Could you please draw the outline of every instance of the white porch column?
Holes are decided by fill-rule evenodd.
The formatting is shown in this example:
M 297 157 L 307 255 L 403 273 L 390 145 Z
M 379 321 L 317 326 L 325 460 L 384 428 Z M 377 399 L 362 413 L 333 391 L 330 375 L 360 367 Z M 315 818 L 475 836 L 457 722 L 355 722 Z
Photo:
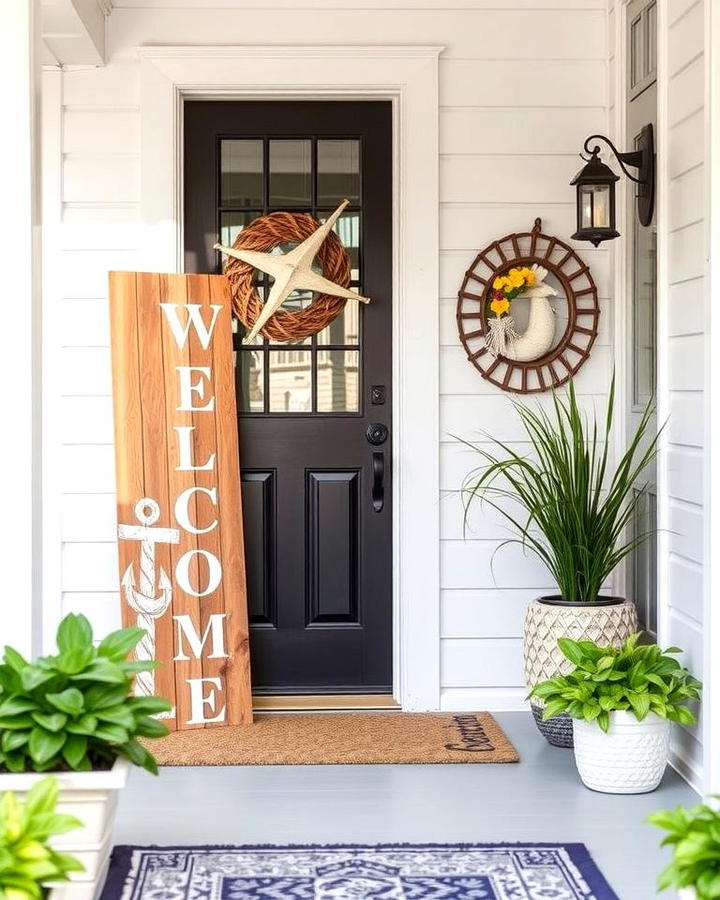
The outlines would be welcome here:
M 2 255 L 2 394 L 0 438 L 0 477 L 2 485 L 0 515 L 0 646 L 10 644 L 26 655 L 37 649 L 40 617 L 41 560 L 40 433 L 40 241 L 38 141 L 39 83 L 39 0 L 4 0 L 0 6 L 0 82 L 3 86 L 3 109 L 5 132 L 0 154 L 3 187 L 2 222 L 0 228 Z

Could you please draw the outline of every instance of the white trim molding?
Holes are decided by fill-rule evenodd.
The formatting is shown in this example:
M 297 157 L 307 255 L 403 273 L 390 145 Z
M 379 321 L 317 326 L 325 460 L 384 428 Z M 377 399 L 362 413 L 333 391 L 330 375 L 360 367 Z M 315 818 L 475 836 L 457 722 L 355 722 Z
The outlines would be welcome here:
M 394 666 L 395 696 L 405 710 L 430 710 L 440 708 L 439 480 L 439 185 L 438 62 L 442 46 L 252 46 L 147 46 L 137 49 L 141 60 L 141 198 L 146 270 L 180 271 L 182 267 L 182 104 L 186 98 L 229 99 L 388 99 L 394 104 L 394 195 L 393 208 L 394 308 L 393 363 L 394 389 Z
M 705 789 L 712 794 L 720 792 L 720 657 L 717 650 L 720 639 L 720 613 L 718 606 L 720 583 L 720 567 L 716 556 L 720 531 L 720 412 L 720 316 L 717 305 L 720 288 L 720 43 L 720 10 L 717 3 L 705 2 L 705 60 L 706 72 L 705 145 L 708 224 L 706 278 L 707 341 L 706 348 L 706 413 L 708 420 L 705 454 L 706 465 L 705 496 L 708 524 L 705 533 L 704 657 L 705 661 L 704 686 L 704 711 Z
M 0 467 L 4 473 L 3 498 L 5 513 L 0 529 L 3 552 L 3 588 L 2 643 L 13 646 L 25 656 L 38 652 L 42 594 L 42 449 L 43 443 L 41 411 L 43 375 L 40 325 L 42 316 L 41 267 L 40 150 L 40 0 L 11 0 L 0 5 L 0 74 L 6 87 L 4 109 L 12 126 L 12 139 L 5 142 L 2 153 L 4 171 L 11 174 L 5 180 L 3 196 L 12 215 L 6 216 L 0 228 L 4 252 L 8 261 L 4 292 L 13 301 L 6 306 L 4 360 L 13 387 L 4 394 L 5 438 L 0 444 Z

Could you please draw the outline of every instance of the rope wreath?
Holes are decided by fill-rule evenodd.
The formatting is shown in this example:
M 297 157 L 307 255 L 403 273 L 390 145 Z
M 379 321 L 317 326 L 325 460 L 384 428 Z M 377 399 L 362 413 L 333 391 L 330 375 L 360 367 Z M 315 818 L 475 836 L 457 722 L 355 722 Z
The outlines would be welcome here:
M 320 224 L 311 214 L 275 212 L 256 219 L 240 232 L 233 244 L 233 248 L 266 252 L 284 242 L 300 243 L 316 231 Z M 292 312 L 280 309 L 269 319 L 260 332 L 271 341 L 280 342 L 298 341 L 321 331 L 341 312 L 346 303 L 345 299 L 318 293 L 307 308 Z M 232 257 L 227 257 L 225 272 L 231 284 L 234 313 L 249 331 L 262 310 L 263 303 L 253 282 L 254 266 Z M 351 279 L 351 267 L 349 257 L 340 239 L 331 231 L 318 252 L 316 259 L 322 265 L 322 275 L 342 287 L 348 287 Z

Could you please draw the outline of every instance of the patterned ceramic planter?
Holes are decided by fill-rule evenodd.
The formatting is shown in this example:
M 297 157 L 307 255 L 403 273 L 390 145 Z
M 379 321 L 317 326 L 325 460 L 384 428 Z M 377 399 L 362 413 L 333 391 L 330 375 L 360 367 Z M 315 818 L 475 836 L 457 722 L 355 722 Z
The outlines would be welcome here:
M 573 720 L 575 761 L 582 781 L 589 789 L 607 793 L 630 794 L 651 792 L 657 788 L 665 771 L 669 754 L 670 722 L 650 712 L 643 721 L 638 721 L 633 712 L 625 711 L 615 711 L 610 714 L 610 727 L 607 733 L 603 732 L 595 721 Z
M 523 647 L 526 684 L 529 690 L 541 681 L 571 671 L 573 666 L 562 654 L 557 645 L 558 637 L 569 637 L 576 640 L 589 640 L 605 646 L 619 646 L 633 633 L 637 631 L 637 614 L 635 604 L 620 598 L 601 598 L 594 604 L 565 602 L 559 597 L 542 597 L 531 602 L 526 612 Z M 542 722 L 542 703 L 534 698 L 530 706 L 540 731 L 553 746 L 573 747 L 572 722 L 568 716 L 562 715 Z

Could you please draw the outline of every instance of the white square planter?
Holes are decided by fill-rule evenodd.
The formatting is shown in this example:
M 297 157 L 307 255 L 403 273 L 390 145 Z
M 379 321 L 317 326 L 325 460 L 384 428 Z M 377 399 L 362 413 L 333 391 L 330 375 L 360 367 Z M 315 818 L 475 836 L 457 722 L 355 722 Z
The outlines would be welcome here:
M 85 872 L 71 873 L 71 881 L 53 886 L 50 900 L 96 900 L 105 881 L 112 843 L 112 833 L 119 790 L 125 786 L 131 764 L 119 756 L 111 769 L 106 771 L 45 773 L 0 774 L 0 793 L 12 790 L 22 798 L 34 784 L 49 775 L 54 775 L 59 783 L 58 812 L 76 816 L 85 826 L 53 840 L 53 846 L 78 858 L 85 867 Z

